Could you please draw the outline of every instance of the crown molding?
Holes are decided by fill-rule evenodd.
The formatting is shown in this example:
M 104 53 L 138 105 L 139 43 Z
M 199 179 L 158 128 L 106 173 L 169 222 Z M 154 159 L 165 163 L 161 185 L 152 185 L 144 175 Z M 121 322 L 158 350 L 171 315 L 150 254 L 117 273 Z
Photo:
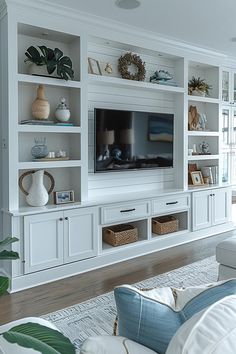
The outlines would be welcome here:
M 187 52 L 191 55 L 189 56 L 199 54 L 203 56 L 216 59 L 216 62 L 227 58 L 226 54 L 202 47 L 176 39 L 164 37 L 158 33 L 145 30 L 140 31 L 140 28 L 136 27 L 106 18 L 105 22 L 103 17 L 102 17 L 86 13 L 70 7 L 70 12 L 68 7 L 63 5 L 56 5 L 46 0 L 5 0 L 9 8 L 13 8 L 15 13 L 16 10 L 23 11 L 23 7 L 33 10 L 38 10 L 49 14 L 62 16 L 72 20 L 79 21 L 80 25 L 84 25 L 90 35 L 96 36 L 98 27 L 104 34 L 104 38 L 112 37 L 110 30 L 118 32 L 126 38 L 132 36 L 136 36 L 141 40 L 155 43 L 155 47 L 159 46 L 164 48 L 163 51 L 172 54 L 174 48 L 180 56 Z M 126 43 L 130 43 L 130 40 Z

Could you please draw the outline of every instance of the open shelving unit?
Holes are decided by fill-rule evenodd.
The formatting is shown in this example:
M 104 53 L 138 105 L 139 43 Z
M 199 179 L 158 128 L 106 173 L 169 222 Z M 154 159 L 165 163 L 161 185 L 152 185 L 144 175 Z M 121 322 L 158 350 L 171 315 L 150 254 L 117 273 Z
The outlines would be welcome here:
M 86 193 L 83 188 L 86 184 L 85 180 L 87 163 L 86 160 L 86 150 L 84 146 L 86 125 L 86 107 L 83 103 L 83 91 L 87 88 L 81 83 L 82 71 L 81 58 L 84 54 L 81 48 L 81 37 L 70 34 L 64 33 L 41 27 L 18 23 L 17 30 L 17 65 L 18 71 L 16 75 L 18 103 L 17 108 L 18 113 L 16 135 L 15 135 L 18 148 L 18 153 L 17 160 L 13 167 L 16 171 L 16 175 L 18 179 L 24 172 L 31 170 L 43 169 L 51 173 L 55 181 L 55 190 L 73 190 L 75 194 L 75 203 L 79 203 Z M 53 49 L 58 48 L 71 58 L 75 75 L 74 80 L 65 80 L 55 77 L 49 77 L 28 74 L 28 64 L 24 62 L 26 49 L 32 45 L 36 46 L 45 45 Z M 32 103 L 36 97 L 38 84 L 44 85 L 45 95 L 50 105 L 50 114 L 48 119 L 55 123 L 50 125 L 36 124 L 21 124 L 21 121 L 33 119 L 31 112 Z M 66 160 L 61 160 L 54 159 L 48 160 L 34 160 L 31 154 L 31 149 L 35 144 L 35 139 L 45 139 L 48 151 L 52 151 L 56 152 L 61 150 L 66 153 Z M 67 106 L 69 107 L 71 115 L 69 122 L 74 125 L 58 125 L 54 114 L 62 96 L 65 98 Z M 17 200 L 18 209 L 26 207 L 25 197 L 22 193 L 18 187 Z M 26 190 L 30 185 L 30 178 L 26 178 L 25 184 Z M 51 195 L 48 204 L 53 206 L 54 201 Z M 47 186 L 46 178 L 44 182 Z
M 191 106 L 195 106 L 199 115 L 205 115 L 206 121 L 204 131 L 200 125 L 194 130 L 189 130 L 189 125 L 186 133 L 188 141 L 188 149 L 192 149 L 195 148 L 194 154 L 187 156 L 188 163 L 196 163 L 197 169 L 201 171 L 203 167 L 217 166 L 218 174 L 218 180 L 217 184 L 221 185 L 221 175 L 220 168 L 221 164 L 220 147 L 220 123 L 219 119 L 220 113 L 220 100 L 219 96 L 220 78 L 220 72 L 219 67 L 214 65 L 190 61 L 188 67 L 188 80 L 190 80 L 193 76 L 197 78 L 199 77 L 211 86 L 209 97 L 189 95 L 187 96 L 188 104 L 188 113 Z M 201 145 L 204 141 L 207 144 L 209 153 L 204 153 L 202 150 Z M 189 189 L 191 189 L 192 185 L 189 185 Z
M 7 88 L 1 92 L 2 112 L 1 133 L 2 142 L 1 157 L 3 168 L 1 172 L 4 187 L 2 192 L 4 228 L 5 233 L 15 235 L 20 241 L 12 246 L 19 253 L 20 259 L 5 267 L 12 281 L 13 291 L 55 280 L 178 245 L 232 229 L 230 221 L 230 189 L 222 182 L 223 168 L 222 145 L 228 154 L 226 141 L 227 129 L 221 122 L 222 95 L 221 78 L 221 55 L 175 44 L 148 33 L 141 33 L 134 29 L 129 31 L 109 23 L 94 23 L 84 15 L 82 19 L 76 14 L 64 13 L 65 18 L 50 7 L 40 8 L 34 0 L 24 4 L 19 0 L 20 11 L 13 11 L 13 4 L 7 2 L 6 11 L 1 19 L 1 52 L 4 56 L 1 71 L 2 87 Z M 174 115 L 174 168 L 126 170 L 122 172 L 94 173 L 94 108 L 169 114 Z M 44 45 L 53 49 L 57 47 L 72 59 L 75 78 L 67 81 L 55 77 L 29 75 L 28 66 L 24 63 L 26 49 L 30 46 Z M 74 202 L 66 204 L 62 193 L 59 205 L 50 194 L 48 205 L 41 207 L 27 205 L 26 198 L 18 184 L 23 173 L 42 168 L 51 174 L 55 182 L 54 192 L 74 192 Z M 139 236 L 136 242 L 115 247 L 102 242 L 102 229 L 124 223 L 131 224 L 137 227 Z M 145 64 L 146 76 L 143 82 L 123 79 L 118 71 L 117 60 L 127 52 L 137 54 Z M 188 186 L 188 167 L 189 163 L 196 163 L 199 169 L 209 166 L 217 166 L 219 173 L 219 182 L 213 185 Z M 38 85 L 44 85 L 45 95 L 50 104 L 49 119 L 54 122 L 48 125 L 21 122 L 32 120 L 31 107 L 36 96 Z M 179 227 L 177 231 L 162 235 L 152 233 L 152 219 L 161 216 L 172 216 L 179 220 Z M 66 160 L 34 160 L 31 152 L 36 140 L 45 141 L 49 152 L 66 151 Z M 212 86 L 209 97 L 188 95 L 188 81 L 192 76 L 200 77 Z M 207 122 L 205 130 L 188 131 L 188 110 L 191 105 L 196 106 L 198 111 L 206 115 Z M 54 114 L 62 96 L 71 112 L 70 125 L 57 125 Z M 166 71 L 172 75 L 177 86 L 166 85 L 150 82 L 150 78 L 158 70 Z M 195 144 L 198 150 L 203 141 L 208 142 L 210 154 L 188 156 L 188 150 Z M 201 204 L 210 214 L 217 203 L 217 218 L 202 226 Z M 102 75 L 90 74 L 88 66 L 88 57 L 99 62 Z M 22 185 L 27 192 L 30 188 L 32 175 L 27 175 Z M 111 74 L 105 72 L 106 63 L 111 63 L 113 70 Z M 51 180 L 44 177 L 44 185 L 48 189 Z M 143 130 L 148 128 L 148 124 L 144 124 Z M 43 251 L 47 242 L 47 252 Z M 194 197 L 198 203 L 193 203 Z

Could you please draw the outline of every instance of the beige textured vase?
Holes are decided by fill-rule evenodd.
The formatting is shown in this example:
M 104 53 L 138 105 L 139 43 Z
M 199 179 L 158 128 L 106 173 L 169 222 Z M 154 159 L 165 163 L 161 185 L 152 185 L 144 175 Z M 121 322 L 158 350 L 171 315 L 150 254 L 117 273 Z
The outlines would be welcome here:
M 49 117 L 50 109 L 50 105 L 48 101 L 45 97 L 44 85 L 39 85 L 37 89 L 37 97 L 34 101 L 32 105 L 32 114 L 33 118 L 41 120 L 45 120 Z

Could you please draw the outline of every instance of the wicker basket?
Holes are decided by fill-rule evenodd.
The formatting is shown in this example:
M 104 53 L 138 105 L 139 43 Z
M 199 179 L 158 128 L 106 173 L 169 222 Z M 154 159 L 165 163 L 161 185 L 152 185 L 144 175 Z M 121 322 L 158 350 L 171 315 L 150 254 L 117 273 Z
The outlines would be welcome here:
M 162 216 L 154 219 L 152 219 L 152 231 L 153 233 L 161 235 L 178 231 L 179 225 L 179 220 L 172 216 Z
M 134 242 L 138 240 L 138 229 L 135 227 L 131 225 L 127 224 L 122 224 L 118 225 L 112 226 L 108 228 L 103 228 L 102 233 L 104 243 L 105 242 L 113 246 L 118 246 Z

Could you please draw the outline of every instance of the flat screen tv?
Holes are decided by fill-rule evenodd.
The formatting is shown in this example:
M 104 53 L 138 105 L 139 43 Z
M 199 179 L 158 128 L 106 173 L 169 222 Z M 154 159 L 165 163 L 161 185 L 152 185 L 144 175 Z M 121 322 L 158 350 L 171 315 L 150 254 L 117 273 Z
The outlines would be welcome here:
M 95 172 L 124 171 L 138 169 L 150 169 L 168 167 L 173 167 L 173 148 L 174 126 L 174 115 L 172 114 L 117 110 L 96 108 L 94 113 L 95 121 Z

